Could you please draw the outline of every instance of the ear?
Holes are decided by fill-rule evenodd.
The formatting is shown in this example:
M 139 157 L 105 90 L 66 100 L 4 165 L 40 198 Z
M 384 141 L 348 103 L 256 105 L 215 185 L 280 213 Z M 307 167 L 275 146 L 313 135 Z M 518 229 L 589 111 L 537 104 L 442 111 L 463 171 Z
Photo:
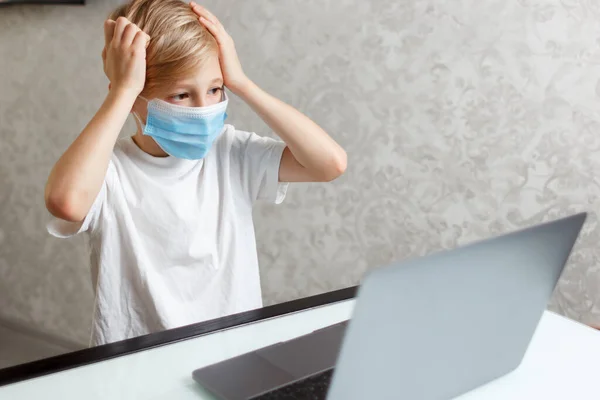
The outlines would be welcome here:
M 111 89 L 111 84 L 110 81 L 108 86 L 109 92 Z

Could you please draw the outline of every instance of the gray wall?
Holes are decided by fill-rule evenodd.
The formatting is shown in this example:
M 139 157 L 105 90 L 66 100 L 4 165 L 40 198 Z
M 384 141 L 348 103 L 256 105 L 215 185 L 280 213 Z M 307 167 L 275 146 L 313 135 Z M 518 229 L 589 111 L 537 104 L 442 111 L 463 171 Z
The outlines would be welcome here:
M 294 185 L 284 206 L 257 209 L 257 227 L 265 300 L 269 304 L 355 284 L 366 268 L 451 247 L 579 210 L 596 210 L 600 204 L 600 7 L 587 0 L 560 1 L 390 0 L 262 0 L 237 2 L 212 0 L 205 2 L 231 31 L 248 75 L 265 89 L 302 110 L 331 132 L 349 150 L 348 174 L 333 184 Z M 116 0 L 88 0 L 86 7 L 15 7 L 0 9 L 0 316 L 81 343 L 87 342 L 92 300 L 84 238 L 61 242 L 47 236 L 44 227 L 43 187 L 49 168 L 93 114 L 106 93 L 107 82 L 101 70 L 102 22 Z M 577 319 L 591 320 L 600 302 L 600 234 L 595 213 L 589 222 L 551 306 Z M 229 115 L 237 127 L 264 133 L 267 129 L 247 107 L 236 100 Z

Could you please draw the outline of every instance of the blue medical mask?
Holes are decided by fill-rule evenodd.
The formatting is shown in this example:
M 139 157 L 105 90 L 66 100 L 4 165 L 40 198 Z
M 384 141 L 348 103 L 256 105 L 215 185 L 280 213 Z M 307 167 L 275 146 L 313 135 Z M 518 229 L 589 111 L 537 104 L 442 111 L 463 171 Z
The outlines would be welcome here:
M 148 112 L 145 126 L 138 115 L 134 114 L 143 128 L 143 134 L 151 136 L 166 153 L 174 157 L 191 160 L 203 159 L 208 153 L 214 141 L 222 131 L 224 126 L 224 121 L 227 117 L 226 110 L 228 103 L 227 97 L 223 91 L 223 99 L 220 103 L 205 107 L 187 107 L 171 104 L 159 99 L 148 100 L 139 96 L 148 103 Z

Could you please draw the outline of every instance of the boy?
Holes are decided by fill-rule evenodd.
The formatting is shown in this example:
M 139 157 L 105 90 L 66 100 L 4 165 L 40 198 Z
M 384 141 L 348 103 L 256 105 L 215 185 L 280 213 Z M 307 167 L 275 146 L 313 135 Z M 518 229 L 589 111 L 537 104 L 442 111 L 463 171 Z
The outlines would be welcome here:
M 91 342 L 96 345 L 257 308 L 262 306 L 258 265 L 251 207 L 258 199 L 279 203 L 284 199 L 287 182 L 329 181 L 343 173 L 346 167 L 346 155 L 343 149 L 318 126 L 304 115 L 261 90 L 243 72 L 232 40 L 216 17 L 199 5 L 178 0 L 134 0 L 114 11 L 105 24 L 104 70 L 110 81 L 108 94 L 99 110 L 55 165 L 48 179 L 45 194 L 47 208 L 56 219 L 48 226 L 51 233 L 62 238 L 86 231 L 90 237 L 92 272 L 96 295 Z M 244 100 L 285 142 L 280 142 L 238 130 L 224 123 L 227 98 L 224 87 Z M 116 140 L 130 111 L 136 117 L 137 131 L 133 137 Z

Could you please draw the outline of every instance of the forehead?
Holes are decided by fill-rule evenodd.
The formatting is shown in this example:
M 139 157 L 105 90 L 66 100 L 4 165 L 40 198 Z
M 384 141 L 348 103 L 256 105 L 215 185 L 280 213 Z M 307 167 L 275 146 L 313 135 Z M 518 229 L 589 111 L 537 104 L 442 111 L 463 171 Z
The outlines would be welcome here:
M 214 84 L 216 83 L 221 84 L 223 83 L 223 78 L 218 57 L 217 55 L 211 56 L 204 60 L 204 62 L 189 71 L 186 75 L 174 80 L 173 85 L 181 85 L 202 87 Z

